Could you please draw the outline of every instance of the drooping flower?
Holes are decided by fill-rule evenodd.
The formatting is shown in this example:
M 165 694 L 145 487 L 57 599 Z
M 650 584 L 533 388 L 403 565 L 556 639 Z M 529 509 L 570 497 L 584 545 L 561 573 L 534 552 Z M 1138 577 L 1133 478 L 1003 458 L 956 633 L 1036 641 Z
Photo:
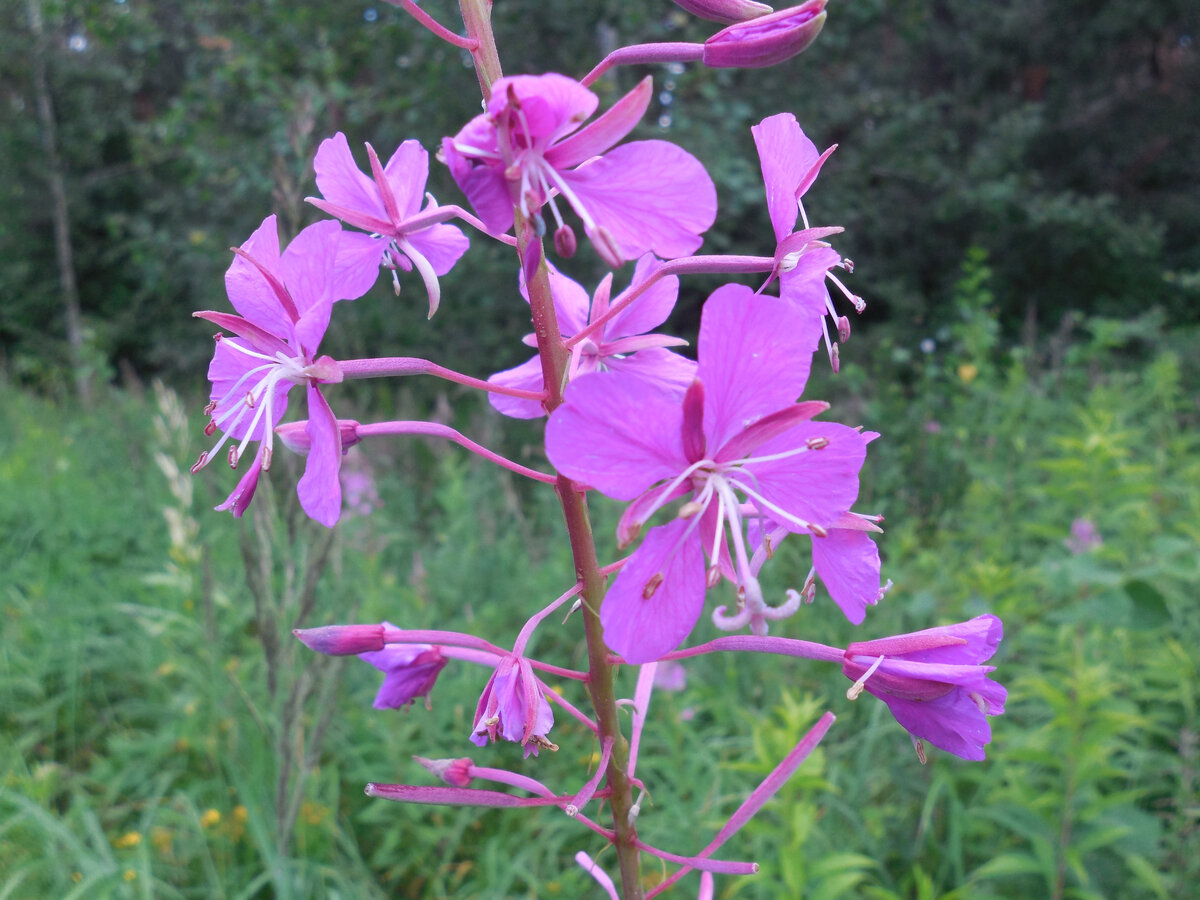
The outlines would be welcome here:
M 966 622 L 870 641 L 850 643 L 845 650 L 843 673 L 855 683 L 847 694 L 854 700 L 864 689 L 883 700 L 901 725 L 913 736 L 915 742 L 922 739 L 963 759 L 978 760 L 985 758 L 984 746 L 992 739 L 988 716 L 1003 714 L 1007 690 L 987 676 L 995 667 L 983 664 L 994 655 L 1004 632 L 999 617 L 984 614 Z M 917 742 L 918 755 L 923 757 L 923 751 Z
M 784 113 L 766 118 L 751 129 L 758 152 L 765 185 L 768 209 L 777 241 L 776 258 L 781 296 L 821 321 L 825 344 L 836 371 L 837 365 L 837 344 L 831 340 L 825 319 L 826 313 L 834 319 L 839 336 L 844 342 L 849 336 L 849 319 L 837 314 L 825 282 L 829 281 L 852 302 L 858 313 L 864 308 L 863 300 L 851 293 L 831 270 L 839 267 L 852 270 L 852 264 L 829 246 L 823 239 L 840 231 L 841 227 L 811 228 L 803 209 L 802 198 L 818 176 L 821 167 L 835 149 L 834 145 L 822 152 L 806 137 L 792 113 Z M 804 229 L 794 231 L 798 218 L 802 218 Z
M 702 317 L 696 378 L 683 397 L 622 373 L 599 373 L 580 378 L 568 387 L 565 403 L 553 413 L 546 428 L 546 450 L 551 461 L 562 474 L 620 500 L 631 501 L 617 531 L 622 543 L 633 541 L 644 522 L 669 502 L 687 496 L 674 522 L 651 529 L 610 588 L 600 611 L 607 644 L 632 664 L 650 662 L 672 649 L 690 632 L 701 612 L 706 585 L 714 585 L 723 573 L 737 584 L 739 605 L 752 607 L 755 631 L 765 632 L 765 619 L 773 618 L 751 565 L 745 533 L 749 516 L 770 519 L 791 531 L 824 537 L 855 501 L 867 440 L 859 431 L 839 424 L 808 421 L 828 406 L 818 402 L 795 403 L 807 379 L 812 357 L 796 350 L 817 325 L 792 306 L 739 285 L 725 285 L 708 298 Z
M 698 160 L 674 144 L 659 140 L 636 141 L 613 148 L 640 120 L 651 98 L 651 81 L 648 77 L 607 112 L 581 128 L 599 105 L 595 94 L 576 81 L 558 73 L 497 79 L 486 112 L 468 122 L 453 138 L 445 138 L 441 149 L 452 174 L 489 230 L 497 235 L 512 227 L 514 205 L 528 218 L 548 204 L 556 225 L 556 246 L 569 252 L 574 242 L 554 199 L 560 195 L 582 220 L 587 235 L 606 262 L 616 267 L 649 251 L 665 258 L 690 255 L 701 243 L 700 235 L 710 227 L 716 214 L 716 191 L 711 180 Z
M 478 703 L 470 741 L 480 747 L 499 738 L 521 744 L 526 756 L 538 755 L 539 749 L 558 749 L 546 736 L 553 724 L 553 713 L 528 660 L 521 656 L 507 655 L 501 659 L 486 685 Z
M 360 296 L 364 279 L 341 251 L 344 234 L 336 221 L 321 222 L 304 229 L 281 254 L 275 216 L 269 216 L 240 248 L 226 276 L 226 291 L 237 315 L 205 310 L 194 314 L 234 333 L 235 337 L 217 336 L 215 352 L 207 374 L 212 384 L 207 433 L 223 432 L 215 446 L 202 455 L 191 471 L 202 469 L 231 438 L 239 443 L 227 450 L 228 463 L 236 469 L 251 441 L 261 444 L 250 466 L 226 501 L 217 507 L 240 517 L 251 502 L 261 473 L 270 469 L 275 427 L 286 411 L 288 391 L 297 384 L 305 387 L 308 415 L 304 441 L 309 449 L 306 467 L 296 490 L 307 515 L 330 527 L 338 520 L 342 506 L 337 474 L 342 450 L 338 424 L 318 385 L 342 381 L 342 372 L 332 357 L 316 355 L 335 301 Z
M 409 271 L 415 266 L 425 284 L 429 300 L 429 317 L 436 313 L 440 298 L 439 276 L 446 275 L 470 245 L 460 228 L 443 223 L 457 214 L 453 208 L 439 207 L 425 189 L 429 171 L 428 154 L 416 140 L 404 141 L 383 167 L 372 145 L 366 144 L 373 177 L 369 178 L 357 168 L 344 133 L 339 132 L 321 143 L 314 161 L 317 185 L 324 199 L 310 197 L 305 200 L 325 212 L 372 234 L 353 236 L 353 249 L 377 268 L 381 262 L 391 270 L 396 293 L 400 288 L 395 269 Z M 360 293 L 365 293 L 374 282 L 374 274 Z M 357 270 L 365 275 L 374 270 L 360 266 Z M 421 208 L 426 197 L 429 204 Z
M 595 334 L 574 346 L 567 376 L 571 379 L 596 371 L 625 371 L 682 393 L 693 378 L 695 363 L 665 348 L 687 343 L 679 338 L 646 333 L 664 322 L 675 305 L 679 283 L 677 276 L 667 276 L 654 283 L 631 305 L 608 322 Z M 611 305 L 636 288 L 650 276 L 656 264 L 653 254 L 646 254 L 638 261 L 630 288 L 610 301 L 612 274 L 605 276 L 591 299 L 581 285 L 549 265 L 549 276 L 560 332 L 564 339 L 571 337 L 607 311 Z M 536 356 L 520 365 L 491 376 L 489 382 L 507 387 L 535 391 L 544 390 L 540 359 Z M 517 418 L 538 418 L 545 412 L 541 402 L 492 393 L 488 399 L 500 413 Z M 536 338 L 532 334 L 524 340 L 536 347 Z
M 399 709 L 412 703 L 418 698 L 428 696 L 447 661 L 437 646 L 426 644 L 388 644 L 383 649 L 358 654 L 358 658 L 367 662 L 385 674 L 385 678 L 372 705 L 377 709 Z M 385 622 L 384 627 L 395 627 Z

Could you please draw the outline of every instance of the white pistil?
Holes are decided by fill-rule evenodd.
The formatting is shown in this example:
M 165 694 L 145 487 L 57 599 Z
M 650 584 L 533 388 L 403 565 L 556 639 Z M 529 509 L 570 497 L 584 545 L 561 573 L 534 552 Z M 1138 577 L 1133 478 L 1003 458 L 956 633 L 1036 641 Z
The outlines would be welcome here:
M 860 696 L 864 689 L 866 681 L 871 677 L 884 660 L 885 656 L 879 656 L 866 672 L 856 681 L 852 685 L 846 692 L 847 699 L 854 700 Z

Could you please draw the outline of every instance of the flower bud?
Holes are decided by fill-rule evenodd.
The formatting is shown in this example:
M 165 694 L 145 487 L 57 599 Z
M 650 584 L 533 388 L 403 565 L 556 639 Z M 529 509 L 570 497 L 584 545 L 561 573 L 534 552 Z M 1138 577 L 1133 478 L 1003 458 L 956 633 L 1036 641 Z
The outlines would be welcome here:
M 826 17 L 825 8 L 826 0 L 810 0 L 802 5 L 732 25 L 712 36 L 703 45 L 702 63 L 709 67 L 761 68 L 777 64 L 799 54 L 813 42 L 823 26 Z
M 353 655 L 384 649 L 384 626 L 380 624 L 365 624 L 361 625 L 336 625 L 305 629 L 294 629 L 292 634 L 310 649 L 323 654 L 336 656 Z
M 674 0 L 677 6 L 694 15 L 712 21 L 731 24 L 770 14 L 774 9 L 770 6 L 750 0 Z
M 290 450 L 300 455 L 307 455 L 311 447 L 311 440 L 307 431 L 308 420 L 302 420 L 277 426 L 275 430 L 276 437 Z M 360 423 L 354 420 L 345 420 L 339 419 L 338 424 L 341 443 L 343 452 L 361 440 L 357 431 Z
M 429 759 L 414 755 L 413 759 L 436 777 L 450 785 L 462 788 L 468 787 L 472 780 L 470 770 L 473 766 L 473 761 L 469 758 L 447 759 Z

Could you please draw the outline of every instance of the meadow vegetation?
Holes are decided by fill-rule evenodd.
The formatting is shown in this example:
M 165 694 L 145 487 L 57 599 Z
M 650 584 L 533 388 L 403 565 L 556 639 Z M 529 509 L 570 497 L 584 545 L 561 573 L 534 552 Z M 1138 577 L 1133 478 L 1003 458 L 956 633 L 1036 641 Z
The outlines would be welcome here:
M 189 475 L 202 401 L 156 388 L 108 392 L 90 410 L 10 389 L 0 410 L 0 835 L 0 897 L 583 897 L 596 888 L 562 862 L 587 843 L 587 833 L 560 813 L 409 807 L 363 797 L 365 781 L 423 781 L 410 756 L 473 756 L 520 768 L 518 747 L 466 744 L 482 674 L 462 664 L 444 670 L 431 707 L 381 713 L 369 709 L 378 676 L 368 665 L 298 653 L 289 629 L 348 616 L 418 627 L 471 626 L 507 635 L 533 598 L 555 595 L 571 576 L 552 499 L 457 451 L 421 441 L 397 442 L 368 457 L 379 502 L 330 533 L 297 515 L 286 470 L 241 523 L 209 511 L 227 486 Z M 824 709 L 840 720 L 802 770 L 730 846 L 763 865 L 759 876 L 725 881 L 720 896 L 775 898 L 1171 898 L 1200 878 L 1197 813 L 1200 494 L 1194 332 L 1161 333 L 1157 319 L 1084 320 L 1029 347 L 1004 344 L 992 319 L 987 258 L 971 255 L 956 289 L 956 313 L 935 346 L 907 347 L 876 332 L 883 349 L 866 365 L 819 377 L 808 393 L 829 398 L 887 436 L 873 444 L 863 507 L 886 514 L 885 572 L 897 586 L 869 615 L 863 633 L 890 634 L 995 610 L 1008 630 L 997 664 L 1012 698 L 982 765 L 935 752 L 923 768 L 883 704 L 845 700 L 845 678 L 833 668 L 719 655 L 688 661 L 685 692 L 659 692 L 643 751 L 644 778 L 657 785 L 640 822 L 649 839 L 670 847 L 684 809 L 701 831 L 714 829 Z M 597 753 L 576 724 L 555 727 L 561 751 L 529 762 L 551 781 Z M 860 636 L 819 605 L 784 624 L 780 633 L 839 644 Z M 768 590 L 802 581 L 808 564 L 785 542 Z M 456 425 L 503 442 L 489 410 L 467 406 Z M 546 632 L 562 660 L 583 658 L 568 632 Z M 395 406 L 437 405 L 416 390 L 391 398 Z M 615 513 L 597 500 L 598 531 L 608 538 Z M 1069 546 L 1074 520 L 1091 522 L 1094 536 Z

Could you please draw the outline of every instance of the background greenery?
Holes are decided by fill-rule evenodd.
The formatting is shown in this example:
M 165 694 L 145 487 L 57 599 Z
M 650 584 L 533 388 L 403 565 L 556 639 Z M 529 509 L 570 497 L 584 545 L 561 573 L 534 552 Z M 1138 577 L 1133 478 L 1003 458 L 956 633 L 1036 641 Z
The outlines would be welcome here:
M 860 631 L 883 635 L 996 611 L 1007 624 L 998 665 L 1012 697 L 983 765 L 934 753 L 924 769 L 881 703 L 846 701 L 839 671 L 728 656 L 689 662 L 686 692 L 656 694 L 640 770 L 654 789 L 641 822 L 650 840 L 684 853 L 725 818 L 825 708 L 840 717 L 819 751 L 725 854 L 760 861 L 758 877 L 719 880 L 721 897 L 1182 897 L 1200 877 L 1196 779 L 1200 480 L 1195 294 L 1199 291 L 1195 15 L 1182 3 L 902 2 L 832 4 L 826 32 L 805 57 L 776 71 L 653 71 L 662 94 L 641 134 L 678 139 L 714 171 L 723 210 L 712 248 L 763 253 L 766 222 L 748 125 L 790 108 L 819 145 L 841 144 L 809 198 L 812 218 L 848 227 L 838 246 L 859 262 L 852 286 L 869 300 L 835 378 L 818 364 L 808 395 L 833 400 L 840 420 L 877 428 L 861 508 L 886 514 L 885 571 L 898 584 Z M 465 628 L 509 640 L 532 605 L 563 590 L 571 572 L 552 498 L 447 448 L 415 441 L 374 446 L 347 459 L 374 474 L 382 505 L 327 534 L 297 516 L 284 459 L 242 523 L 208 511 L 230 488 L 218 470 L 193 479 L 185 468 L 201 447 L 202 372 L 212 345 L 189 311 L 222 307 L 228 252 L 272 209 L 292 232 L 308 220 L 309 161 L 318 141 L 338 127 L 386 152 L 407 136 L 431 146 L 477 109 L 462 56 L 431 41 L 386 4 L 42 2 L 44 44 L 29 29 L 30 0 L 4 0 L 0 49 L 0 617 L 0 896 L 573 897 L 597 893 L 569 858 L 597 843 L 563 815 L 406 807 L 361 797 L 366 780 L 423 782 L 412 753 L 522 767 L 516 748 L 465 744 L 482 673 L 451 665 L 439 681 L 432 711 L 372 712 L 375 670 L 295 652 L 290 627 L 352 618 Z M 508 259 L 477 242 L 429 326 L 417 298 L 392 299 L 386 286 L 338 312 L 328 352 L 428 355 L 475 372 L 521 359 L 521 302 L 493 286 L 510 282 Z M 711 30 L 658 4 L 498 3 L 498 38 L 508 70 L 579 70 L 615 41 L 701 38 Z M 339 414 L 447 418 L 482 442 L 539 465 L 537 428 L 498 422 L 475 397 L 425 384 L 338 390 Z M 35 55 L 45 67 L 70 218 L 84 345 L 70 349 L 53 238 L 46 145 L 36 108 Z M 564 749 L 535 763 L 546 782 L 572 790 L 596 749 L 562 716 L 553 736 Z M 822 598 L 779 632 L 840 644 L 859 637 Z M 772 591 L 802 581 L 808 565 L 786 544 L 768 572 Z M 538 637 L 546 655 L 579 661 L 582 650 L 569 627 Z M 1076 518 L 1092 521 L 1103 543 L 1080 554 L 1063 544 Z M 710 284 L 687 282 L 676 325 L 686 333 Z M 609 101 L 643 73 L 625 72 L 599 86 Z M 598 533 L 608 539 L 616 510 L 597 502 Z M 432 190 L 452 198 L 452 183 L 435 170 Z M 81 380 L 92 387 L 90 403 L 70 396 Z

